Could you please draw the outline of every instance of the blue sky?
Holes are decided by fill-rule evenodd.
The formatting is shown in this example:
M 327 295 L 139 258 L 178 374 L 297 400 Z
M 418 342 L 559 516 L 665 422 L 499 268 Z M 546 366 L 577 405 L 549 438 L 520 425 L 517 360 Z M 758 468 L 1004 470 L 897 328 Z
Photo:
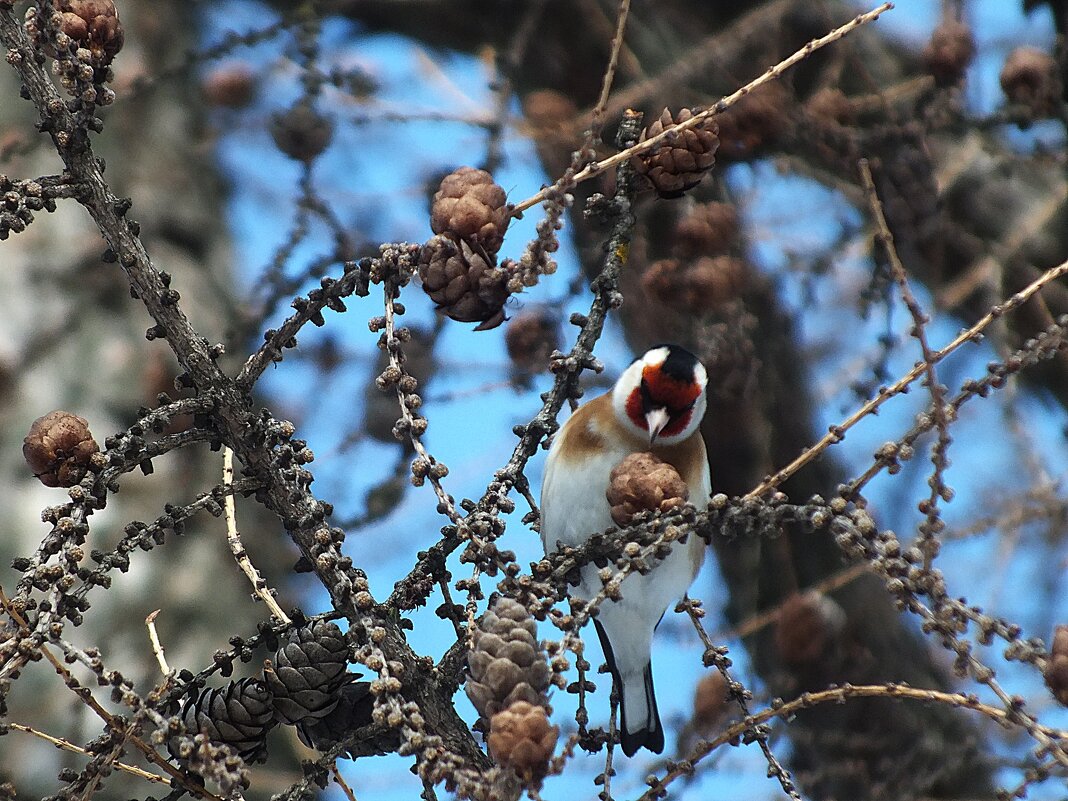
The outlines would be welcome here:
M 323 57 L 330 65 L 357 66 L 374 77 L 380 87 L 370 108 L 327 88 L 320 107 L 338 121 L 334 142 L 315 167 L 315 184 L 344 222 L 370 241 L 421 241 L 430 236 L 423 185 L 429 175 L 485 157 L 485 134 L 476 126 L 447 122 L 346 124 L 354 115 L 379 108 L 450 111 L 481 115 L 492 109 L 487 66 L 475 58 L 425 50 L 397 36 L 365 35 L 348 23 L 330 20 L 323 30 Z M 789 249 L 814 252 L 863 221 L 838 194 L 760 163 L 730 168 L 726 177 L 739 196 L 755 262 L 778 283 L 785 304 L 799 312 L 801 345 L 822 351 L 814 366 L 814 385 L 824 388 L 818 429 L 839 421 L 857 404 L 840 376 L 861 374 L 886 321 L 879 315 L 860 320 L 855 296 L 871 271 L 866 253 L 846 251 L 825 276 L 805 280 L 790 268 Z M 443 368 L 423 393 L 430 425 L 424 443 L 451 471 L 445 486 L 455 497 L 479 497 L 494 469 L 507 461 L 515 442 L 511 427 L 533 416 L 550 381 L 543 375 L 528 392 L 502 386 L 509 374 L 502 332 L 475 333 L 470 325 L 449 323 L 437 347 Z M 359 421 L 377 337 L 367 331 L 366 318 L 380 312 L 380 294 L 350 304 L 349 314 L 328 314 L 327 330 L 340 341 L 348 362 L 330 383 L 324 383 L 308 360 L 289 359 L 265 377 L 262 388 L 280 415 L 292 418 L 315 452 L 316 491 L 344 516 L 360 513 L 365 494 L 397 456 L 395 447 L 364 440 L 345 450 L 338 445 Z M 269 42 L 237 54 L 249 63 L 269 65 L 269 93 L 241 119 L 221 116 L 217 156 L 233 187 L 229 209 L 238 279 L 252 287 L 288 233 L 300 170 L 272 145 L 265 120 L 298 97 L 297 69 Z M 968 406 L 956 429 L 947 478 L 958 494 L 944 515 L 951 525 L 1018 493 L 1030 476 L 1005 470 L 1018 462 L 1005 421 L 1011 410 L 1004 394 Z M 1065 600 L 1055 610 L 1041 609 L 1013 589 L 1030 580 L 1050 554 L 1039 548 L 1005 552 L 994 538 L 975 537 L 948 545 L 942 562 L 952 590 L 1023 624 L 1039 626 L 1068 612 Z M 350 536 L 345 546 L 357 564 L 368 570 L 376 597 L 384 597 L 443 526 L 429 487 L 410 489 L 392 515 Z M 967 4 L 980 49 L 965 95 L 970 106 L 984 113 L 995 109 L 1001 97 L 996 79 L 1007 48 L 1021 41 L 1048 48 L 1053 35 L 1046 13 L 1023 17 L 1016 2 L 983 0 Z M 699 645 L 687 623 L 666 619 L 653 654 L 664 719 L 685 715 L 699 674 Z M 740 748 L 717 756 L 717 767 L 676 795 L 680 798 L 775 796 L 756 748 Z M 901 476 L 877 478 L 868 491 L 881 524 L 907 535 L 920 519 L 914 505 L 926 489 L 926 446 Z M 837 456 L 854 470 L 864 468 L 879 445 L 905 431 L 927 398 L 919 388 L 851 431 Z M 1026 393 L 1014 406 L 1038 449 L 1041 468 L 1055 481 L 1068 467 L 1063 431 L 1067 422 L 1060 406 L 1040 394 Z M 362 760 L 347 772 L 358 798 L 413 799 L 420 789 L 403 758 Z M 515 199 L 531 195 L 546 181 L 529 142 L 512 129 L 505 136 L 505 159 L 495 178 Z M 936 21 L 940 4 L 930 0 L 905 0 L 877 23 L 909 43 L 922 44 Z M 561 302 L 578 267 L 564 228 L 559 274 L 520 296 L 519 305 Z M 953 391 L 965 377 L 980 377 L 996 352 L 983 345 L 969 346 L 945 362 L 940 374 Z M 591 781 L 604 762 L 580 757 L 572 775 L 548 782 L 544 797 L 595 796 Z M 439 655 L 451 640 L 451 627 L 426 610 L 415 615 L 414 648 Z M 519 523 L 523 508 L 510 517 L 503 546 L 517 550 L 521 564 L 541 556 L 539 539 Z M 711 630 L 720 627 L 723 600 L 710 559 L 693 592 L 705 600 Z M 217 13 L 222 27 L 245 29 L 262 24 L 264 7 L 236 0 Z M 613 322 L 597 351 L 612 377 L 631 359 Z M 620 797 L 636 794 L 655 760 L 643 752 L 613 787 Z M 325 249 L 329 232 L 315 226 L 289 262 L 294 272 Z M 517 257 L 533 233 L 537 212 L 512 225 L 501 255 Z M 429 303 L 414 286 L 406 291 L 407 323 L 429 325 L 433 314 Z M 891 354 L 889 373 L 900 376 L 918 359 L 918 345 L 909 339 Z M 935 347 L 957 335 L 961 321 L 943 317 L 928 331 Z M 1064 135 L 1037 125 L 1027 133 L 1011 132 L 1019 148 Z M 1018 679 L 1038 704 L 1046 697 L 1040 687 L 1009 665 L 1002 674 L 1008 684 Z M 738 642 L 731 643 L 739 677 L 759 689 Z M 894 309 L 892 329 L 902 335 L 910 321 L 901 306 Z M 319 612 L 326 600 L 311 584 L 305 608 Z M 570 713 L 570 697 L 559 695 L 557 718 L 566 727 Z M 607 696 L 600 692 L 593 699 L 594 720 L 603 722 Z M 533 486 L 539 486 L 543 461 L 537 457 L 527 472 Z M 560 313 L 589 307 L 582 294 Z M 300 341 L 311 344 L 323 332 L 309 329 Z M 992 578 L 991 561 L 1007 564 Z M 920 287 L 920 302 L 932 306 Z

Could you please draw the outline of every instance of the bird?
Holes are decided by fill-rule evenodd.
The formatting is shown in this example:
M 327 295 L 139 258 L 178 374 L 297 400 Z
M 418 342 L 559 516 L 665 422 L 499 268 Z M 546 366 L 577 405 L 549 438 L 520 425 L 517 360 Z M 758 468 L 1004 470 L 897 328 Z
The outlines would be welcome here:
M 541 493 L 541 538 L 547 554 L 563 545 L 575 547 L 615 525 L 606 495 L 612 469 L 630 454 L 648 451 L 674 467 L 688 486 L 689 500 L 699 508 L 707 505 L 711 494 L 710 471 L 700 425 L 706 410 L 706 371 L 697 356 L 676 344 L 654 345 L 623 372 L 610 391 L 579 406 L 554 437 L 546 462 Z M 652 635 L 667 608 L 685 594 L 703 562 L 704 542 L 692 535 L 683 546 L 678 544 L 645 575 L 631 573 L 622 581 L 620 600 L 602 602 L 593 621 L 620 700 L 620 746 L 629 758 L 643 746 L 655 753 L 663 752 L 664 734 L 655 699 L 651 663 Z M 589 601 L 603 588 L 595 564 L 586 564 L 572 595 Z

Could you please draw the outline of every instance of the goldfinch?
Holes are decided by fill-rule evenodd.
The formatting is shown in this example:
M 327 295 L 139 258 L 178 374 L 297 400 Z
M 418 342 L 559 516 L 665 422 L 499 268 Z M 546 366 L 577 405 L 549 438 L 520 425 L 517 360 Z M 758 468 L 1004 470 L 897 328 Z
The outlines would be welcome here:
M 541 537 L 547 553 L 559 545 L 579 546 L 593 535 L 615 526 L 606 495 L 612 469 L 629 454 L 648 451 L 675 467 L 688 487 L 690 502 L 699 507 L 707 505 L 712 491 L 705 445 L 698 429 L 706 409 L 706 371 L 691 352 L 674 345 L 659 345 L 649 350 L 624 371 L 611 391 L 580 406 L 560 430 L 550 448 L 542 484 Z M 652 635 L 667 608 L 686 592 L 703 562 L 703 540 L 692 535 L 685 545 L 678 545 L 646 575 L 632 573 L 621 583 L 622 600 L 601 602 L 594 624 L 621 700 L 620 742 L 625 755 L 630 756 L 643 746 L 659 754 L 664 748 L 664 735 L 655 700 L 651 666 Z M 580 584 L 571 593 L 585 600 L 594 597 L 602 588 L 596 565 L 590 564 L 582 569 Z

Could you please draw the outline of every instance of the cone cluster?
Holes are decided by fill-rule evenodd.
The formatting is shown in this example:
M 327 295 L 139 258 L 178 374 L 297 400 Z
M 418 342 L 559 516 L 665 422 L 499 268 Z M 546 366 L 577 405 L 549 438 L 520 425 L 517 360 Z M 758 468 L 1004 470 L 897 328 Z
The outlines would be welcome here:
M 641 276 L 642 287 L 646 296 L 691 315 L 700 316 L 716 311 L 745 292 L 752 279 L 752 272 L 746 260 L 731 254 L 740 240 L 740 227 L 736 208 L 728 203 L 710 202 L 697 205 L 677 222 L 672 237 L 671 257 L 652 262 Z
M 369 682 L 356 682 L 357 675 L 347 672 L 349 648 L 344 635 L 333 622 L 315 621 L 289 631 L 275 653 L 273 661 L 266 663 L 263 678 L 254 677 L 233 681 L 221 688 L 205 688 L 187 699 L 178 716 L 191 738 L 172 738 L 168 746 L 176 758 L 187 759 L 196 735 L 203 735 L 213 742 L 230 746 L 245 760 L 256 761 L 266 757 L 266 734 L 277 722 L 296 726 L 301 740 L 310 747 L 329 748 L 354 729 L 370 722 L 374 706 Z
M 688 498 L 688 488 L 676 469 L 651 453 L 644 452 L 628 455 L 611 471 L 609 487 L 606 494 L 614 522 L 620 526 L 627 526 L 636 514 L 646 511 L 668 511 L 685 503 Z
M 770 82 L 759 87 L 717 117 L 719 126 L 720 154 L 723 159 L 744 160 L 753 157 L 783 136 L 791 124 L 789 109 L 791 99 L 786 89 L 778 82 Z
M 508 269 L 497 264 L 497 256 L 511 215 L 505 193 L 488 172 L 470 167 L 462 167 L 443 178 L 431 204 L 431 227 L 435 234 L 423 247 L 419 262 L 419 276 L 425 290 L 441 311 L 459 322 L 479 322 L 478 331 L 497 327 L 505 318 L 503 307 L 508 297 Z
M 287 634 L 286 641 L 276 652 L 274 664 L 264 670 L 265 681 L 273 694 L 273 706 L 276 718 L 280 722 L 292 725 L 325 717 L 337 707 L 339 687 L 351 680 L 351 674 L 347 673 L 349 648 L 344 636 L 334 622 L 318 621 L 312 624 L 292 630 Z

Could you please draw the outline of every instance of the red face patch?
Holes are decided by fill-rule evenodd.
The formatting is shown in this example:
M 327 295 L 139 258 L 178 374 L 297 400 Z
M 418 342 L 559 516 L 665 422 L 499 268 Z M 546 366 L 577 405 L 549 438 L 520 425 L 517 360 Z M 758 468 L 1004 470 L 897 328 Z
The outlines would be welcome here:
M 692 417 L 692 407 L 701 393 L 701 387 L 694 381 L 679 381 L 667 375 L 657 367 L 646 366 L 643 370 L 641 385 L 630 393 L 625 406 L 626 414 L 633 423 L 642 430 L 648 430 L 648 423 L 645 416 L 652 408 L 665 408 L 670 417 L 668 424 L 661 430 L 659 437 L 669 437 L 677 435 L 687 427 Z
M 670 413 L 679 412 L 692 406 L 702 392 L 700 387 L 694 380 L 682 381 L 672 378 L 656 367 L 646 366 L 643 370 L 642 377 L 646 384 L 649 395 L 655 406 L 664 406 Z
M 625 409 L 626 413 L 629 418 L 635 425 L 644 430 L 648 430 L 648 426 L 645 417 L 643 407 L 644 407 L 641 389 L 636 387 L 630 394 L 626 402 Z

